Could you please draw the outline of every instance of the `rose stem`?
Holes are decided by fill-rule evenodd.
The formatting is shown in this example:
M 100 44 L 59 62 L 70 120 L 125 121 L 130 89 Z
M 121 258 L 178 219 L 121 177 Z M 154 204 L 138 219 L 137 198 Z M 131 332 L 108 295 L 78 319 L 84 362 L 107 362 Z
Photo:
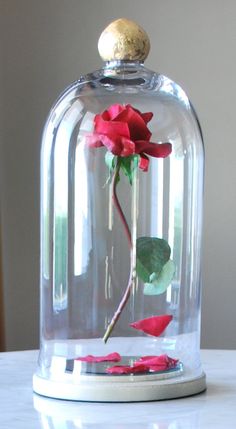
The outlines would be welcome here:
M 125 231 L 128 241 L 130 249 L 130 261 L 131 259 L 130 268 L 130 272 L 128 284 L 125 291 L 120 303 L 112 318 L 106 331 L 103 338 L 104 342 L 106 343 L 112 332 L 126 304 L 129 298 L 131 291 L 134 278 L 133 271 L 134 273 L 133 260 L 133 247 L 131 235 L 129 227 L 126 219 L 118 199 L 116 191 L 117 183 L 118 175 L 119 177 L 120 166 L 119 159 L 118 161 L 113 175 L 112 184 L 112 197 L 114 205 L 116 208 L 121 220 L 124 227 Z

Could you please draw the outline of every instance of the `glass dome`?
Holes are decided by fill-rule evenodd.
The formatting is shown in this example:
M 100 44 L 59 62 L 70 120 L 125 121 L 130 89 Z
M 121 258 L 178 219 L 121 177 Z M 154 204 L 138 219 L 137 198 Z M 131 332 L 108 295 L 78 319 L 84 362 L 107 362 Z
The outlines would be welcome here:
M 71 85 L 60 97 L 51 111 L 44 130 L 41 157 L 41 343 L 37 372 L 34 377 L 34 389 L 36 393 L 57 398 L 99 401 L 134 401 L 178 397 L 200 392 L 205 389 L 205 377 L 201 367 L 200 353 L 201 243 L 204 151 L 201 132 L 195 112 L 184 91 L 169 78 L 149 70 L 138 60 L 115 60 L 106 62 L 102 69 L 83 77 Z

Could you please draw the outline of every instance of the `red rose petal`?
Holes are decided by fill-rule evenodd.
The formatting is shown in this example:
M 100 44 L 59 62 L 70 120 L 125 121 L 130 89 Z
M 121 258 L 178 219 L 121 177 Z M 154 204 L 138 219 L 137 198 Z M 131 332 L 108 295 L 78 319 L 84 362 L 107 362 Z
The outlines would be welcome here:
M 135 366 L 130 366 L 120 365 L 111 367 L 106 369 L 106 372 L 110 374 L 129 374 L 133 373 L 146 372 L 148 371 L 148 367 L 146 365 L 142 364 L 139 364 Z
M 144 140 L 139 140 L 135 141 L 135 153 L 140 154 L 145 154 L 143 153 L 156 157 L 166 158 L 171 152 L 172 150 L 172 145 L 169 143 L 165 143 L 161 144 L 148 142 Z
M 143 119 L 146 124 L 152 119 L 153 115 L 153 113 L 151 112 L 147 112 L 145 113 L 141 113 L 141 115 Z
M 162 364 L 158 365 L 154 365 L 148 364 L 145 363 L 145 364 L 150 371 L 154 371 L 156 372 L 160 371 L 164 371 L 168 369 L 169 369 L 169 368 L 166 363 L 161 365 Z M 137 364 L 139 363 L 135 364 L 133 365 L 139 365 Z
M 135 153 L 138 154 L 142 154 L 144 153 L 146 148 L 147 148 L 149 144 L 150 143 L 144 140 L 136 140 L 135 143 Z
M 114 135 L 117 137 L 123 137 L 130 138 L 130 133 L 128 124 L 124 122 L 120 121 L 107 121 L 103 120 L 101 116 L 97 115 L 95 118 L 95 127 L 94 131 L 99 134 L 102 134 L 107 136 Z
M 109 107 L 107 111 L 109 115 L 109 119 L 112 120 L 117 117 L 119 113 L 120 113 L 124 110 L 125 110 L 126 107 L 122 105 L 118 104 L 114 104 Z
M 119 366 L 114 366 L 106 369 L 106 372 L 110 374 L 130 374 L 130 367 L 128 366 L 121 365 Z
M 154 157 L 159 157 L 164 158 L 170 155 L 170 154 L 172 150 L 172 145 L 169 143 L 163 143 L 161 144 L 148 142 L 147 145 L 146 149 L 143 151 L 147 154 Z
M 89 146 L 91 147 L 95 147 L 95 148 L 103 146 L 103 144 L 100 139 L 100 136 L 101 135 L 93 133 L 95 134 L 90 134 L 86 135 L 86 139 Z
M 111 119 L 110 115 L 108 111 L 109 110 L 105 110 L 100 116 L 99 114 L 95 116 L 94 122 L 96 123 L 99 117 L 103 117 L 101 118 L 106 121 L 110 121 Z
M 174 317 L 171 315 L 162 315 L 158 316 L 154 316 L 135 322 L 131 323 L 130 326 L 138 330 L 140 330 L 150 335 L 157 336 L 159 336 L 166 328 L 172 319 Z
M 123 145 L 121 152 L 120 151 L 120 156 L 124 157 L 132 155 L 135 153 L 135 143 L 130 140 L 123 137 L 122 136 L 120 140 L 121 142 L 122 147 Z
M 152 112 L 148 112 L 142 113 L 137 109 L 133 107 L 131 106 L 133 105 L 127 104 L 126 107 L 130 107 L 131 108 L 140 115 L 146 124 L 152 119 L 153 115 L 153 113 Z
M 146 364 L 140 363 L 141 364 L 130 367 L 132 368 L 132 373 L 147 372 L 148 370 L 148 366 L 144 365 Z
M 132 107 L 127 107 L 124 111 L 119 114 L 115 119 L 114 122 L 117 121 L 122 122 L 128 124 L 130 135 L 131 140 L 135 141 L 136 140 L 144 140 L 149 141 L 150 137 L 151 137 L 151 133 L 147 127 L 146 124 L 140 114 L 135 111 Z
M 149 171 L 148 170 L 149 164 L 149 159 L 146 155 L 142 154 L 140 156 L 139 164 L 139 168 L 145 172 Z
M 101 134 L 99 134 L 99 141 L 111 152 L 115 155 L 120 156 L 123 149 L 123 145 L 122 144 L 121 139 L 119 136 L 113 135 L 108 136 Z
M 121 359 L 121 357 L 119 353 L 114 352 L 104 356 L 98 356 L 88 355 L 84 357 L 79 357 L 75 359 L 83 362 L 95 363 L 108 361 L 111 362 L 119 362 Z
M 178 360 L 170 357 L 166 354 L 162 354 L 164 355 L 154 356 L 145 356 L 141 357 L 138 361 L 134 362 L 134 365 L 138 365 L 141 363 L 145 364 L 147 366 L 151 369 L 156 370 L 160 368 L 159 370 L 163 370 L 172 368 L 176 366 L 178 362 Z

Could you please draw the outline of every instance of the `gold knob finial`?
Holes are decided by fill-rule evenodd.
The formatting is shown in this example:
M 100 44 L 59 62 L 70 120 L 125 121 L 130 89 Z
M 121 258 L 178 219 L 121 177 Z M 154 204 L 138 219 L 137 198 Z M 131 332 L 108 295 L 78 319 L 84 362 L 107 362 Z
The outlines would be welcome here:
M 98 42 L 98 48 L 100 56 L 104 61 L 121 60 L 131 60 L 144 62 L 150 50 L 150 42 L 147 33 L 136 23 L 125 18 L 121 18 L 108 25 L 102 33 Z

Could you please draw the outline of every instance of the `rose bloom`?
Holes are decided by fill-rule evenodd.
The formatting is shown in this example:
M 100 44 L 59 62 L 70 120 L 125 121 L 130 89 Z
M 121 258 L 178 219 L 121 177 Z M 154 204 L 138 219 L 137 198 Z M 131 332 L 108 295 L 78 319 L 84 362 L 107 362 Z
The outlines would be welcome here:
M 139 167 L 144 171 L 148 171 L 149 159 L 147 155 L 159 158 L 167 157 L 171 152 L 171 144 L 167 143 L 159 144 L 150 142 L 151 133 L 146 124 L 152 119 L 153 115 L 151 112 L 143 113 L 129 105 L 115 104 L 111 106 L 101 114 L 97 114 L 94 119 L 94 133 L 89 136 L 89 145 L 92 147 L 99 147 L 104 146 L 116 156 L 127 157 L 136 154 L 140 155 Z

